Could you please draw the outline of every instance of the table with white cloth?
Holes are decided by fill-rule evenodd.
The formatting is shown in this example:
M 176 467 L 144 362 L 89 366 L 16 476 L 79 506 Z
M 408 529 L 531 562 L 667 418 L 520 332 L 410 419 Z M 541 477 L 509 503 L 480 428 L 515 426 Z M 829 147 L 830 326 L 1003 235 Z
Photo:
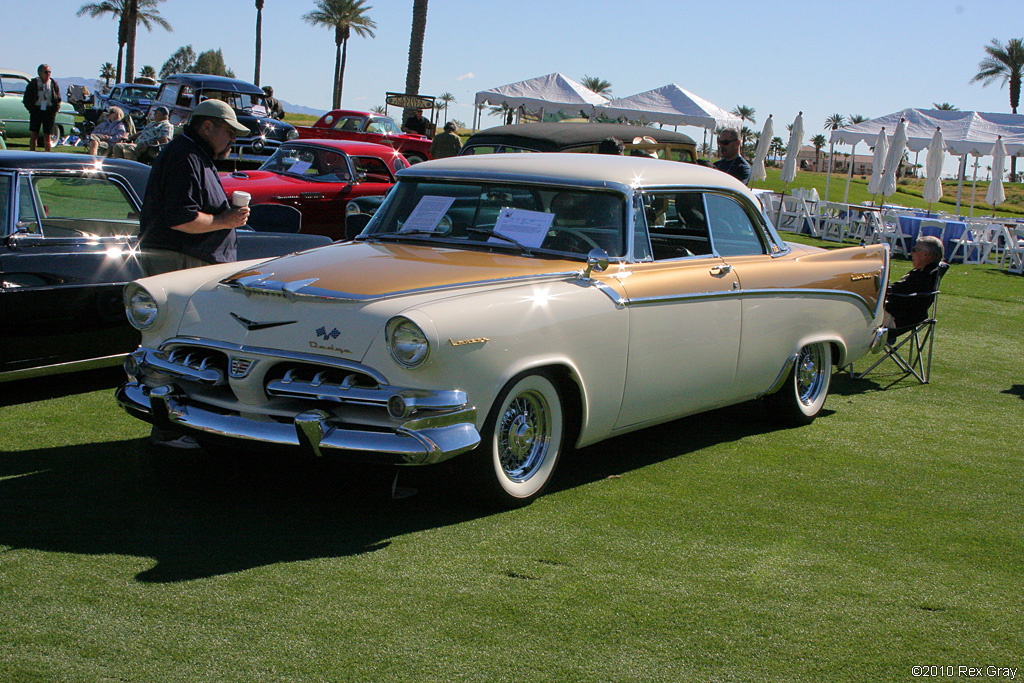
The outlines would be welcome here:
M 900 225 L 904 232 L 912 235 L 912 241 L 908 248 L 912 248 L 919 236 L 926 235 L 937 237 L 943 241 L 945 259 L 949 258 L 955 245 L 954 241 L 962 237 L 964 232 L 968 230 L 967 224 L 961 221 L 938 218 L 930 218 L 925 216 L 907 215 L 900 214 L 899 217 Z M 922 228 L 922 221 L 941 224 L 941 228 L 930 224 Z

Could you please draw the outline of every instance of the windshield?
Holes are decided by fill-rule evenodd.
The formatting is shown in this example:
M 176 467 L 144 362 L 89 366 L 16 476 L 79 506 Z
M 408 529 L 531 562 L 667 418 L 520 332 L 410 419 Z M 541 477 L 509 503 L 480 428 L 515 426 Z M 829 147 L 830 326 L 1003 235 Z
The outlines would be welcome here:
M 261 166 L 260 170 L 302 177 L 307 180 L 322 182 L 351 182 L 352 172 L 346 153 L 330 149 L 302 146 L 285 146 L 277 149 L 271 157 Z
M 447 246 L 494 247 L 528 253 L 555 253 L 583 258 L 594 248 L 604 249 L 610 257 L 622 257 L 626 254 L 625 225 L 625 199 L 621 194 L 576 189 L 478 183 L 441 182 L 406 180 L 397 185 L 362 237 L 366 238 L 427 240 L 443 242 Z
M 138 103 L 142 99 L 149 99 L 156 95 L 156 89 L 133 88 L 125 88 L 121 94 L 120 99 L 122 101 L 133 103 Z
M 400 135 L 401 131 L 393 120 L 387 117 L 372 117 L 367 124 L 366 131 L 370 133 Z
M 212 90 L 204 90 L 201 95 L 200 100 L 213 99 L 218 99 L 227 103 L 239 112 L 259 117 L 264 117 L 268 115 L 268 110 L 264 104 L 265 94 L 254 94 Z

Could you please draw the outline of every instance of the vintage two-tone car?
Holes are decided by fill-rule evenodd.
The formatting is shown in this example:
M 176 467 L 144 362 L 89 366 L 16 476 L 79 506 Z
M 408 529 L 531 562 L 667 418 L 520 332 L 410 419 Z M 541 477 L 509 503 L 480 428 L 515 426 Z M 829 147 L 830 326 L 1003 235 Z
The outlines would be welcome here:
M 365 211 L 353 200 L 364 200 L 373 211 L 379 204 L 380 199 L 394 185 L 396 172 L 409 166 L 403 155 L 391 147 L 372 143 L 337 140 L 296 140 L 283 144 L 257 171 L 241 171 L 221 174 L 221 181 L 228 194 L 240 190 L 251 194 L 251 204 L 278 204 L 293 207 L 301 213 L 301 229 L 303 233 L 324 235 L 336 240 L 345 236 L 345 215 Z
M 301 139 L 336 139 L 368 142 L 390 146 L 400 152 L 413 164 L 431 159 L 430 153 L 431 139 L 421 135 L 404 133 L 393 119 L 387 116 L 362 111 L 342 110 L 334 110 L 325 114 L 310 127 L 299 126 L 295 128 Z
M 0 382 L 123 363 L 124 356 L 138 347 L 139 335 L 126 321 L 121 298 L 125 284 L 142 276 L 137 247 L 140 209 L 151 167 L 137 162 L 71 154 L 4 151 L 0 153 L 0 377 Z M 240 258 L 269 257 L 331 242 L 320 236 L 239 231 L 238 246 Z
M 882 293 L 888 275 L 888 253 L 883 245 L 826 250 L 784 243 L 745 186 L 715 169 L 647 158 L 568 154 L 513 154 L 460 157 L 419 164 L 399 173 L 398 182 L 357 239 L 274 260 L 212 267 L 136 281 L 125 290 L 127 314 L 142 333 L 142 346 L 125 361 L 129 380 L 118 392 L 119 403 L 133 416 L 191 434 L 207 445 L 220 442 L 414 466 L 448 460 L 473 481 L 466 489 L 508 506 L 529 502 L 546 487 L 564 450 L 709 409 L 764 397 L 783 420 L 806 424 L 823 409 L 833 367 L 852 362 L 883 342 Z
M 459 153 L 463 156 L 498 153 L 551 152 L 596 153 L 601 142 L 607 138 L 614 138 L 622 141 L 627 155 L 645 155 L 661 159 L 688 162 L 696 161 L 696 145 L 693 139 L 686 135 L 675 131 L 624 124 L 608 123 L 573 122 L 569 123 L 533 123 L 504 125 L 479 131 L 469 137 Z

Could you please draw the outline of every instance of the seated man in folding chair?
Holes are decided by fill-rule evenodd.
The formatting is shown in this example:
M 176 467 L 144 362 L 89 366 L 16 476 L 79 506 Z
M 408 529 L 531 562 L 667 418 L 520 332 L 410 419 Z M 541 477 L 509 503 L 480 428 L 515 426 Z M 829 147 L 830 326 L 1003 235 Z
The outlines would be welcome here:
M 916 242 L 911 252 L 913 269 L 899 280 L 890 284 L 887 289 L 883 324 L 892 331 L 906 329 L 928 319 L 929 309 L 934 299 L 934 293 L 937 289 L 940 266 L 944 253 L 943 243 L 937 238 L 932 236 L 922 236 Z
M 937 237 L 925 236 L 918 239 L 911 253 L 914 268 L 901 279 L 889 285 L 886 296 L 883 324 L 889 328 L 887 343 L 883 356 L 862 372 L 856 374 L 850 366 L 851 377 L 860 378 L 870 373 L 884 361 L 889 358 L 906 374 L 911 374 L 922 383 L 930 382 L 931 352 L 933 342 L 934 320 L 930 318 L 930 310 L 936 298 L 941 278 L 948 267 L 942 260 L 944 253 L 942 242 Z M 898 336 L 907 334 L 903 341 L 897 341 Z

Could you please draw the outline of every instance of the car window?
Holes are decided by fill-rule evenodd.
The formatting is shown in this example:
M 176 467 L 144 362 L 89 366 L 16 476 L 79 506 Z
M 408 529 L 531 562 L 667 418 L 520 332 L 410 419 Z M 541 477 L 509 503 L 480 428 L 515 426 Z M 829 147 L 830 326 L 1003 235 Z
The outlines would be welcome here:
M 735 199 L 722 195 L 709 193 L 705 196 L 710 228 L 715 251 L 723 256 L 751 255 L 765 253 L 764 247 L 759 236 L 759 232 L 742 206 Z
M 358 132 L 363 121 L 363 117 L 358 117 L 342 116 L 333 124 L 332 128 L 335 130 L 347 132 Z
M 119 185 L 103 177 L 73 176 L 34 176 L 31 180 L 32 189 L 43 211 L 41 219 L 43 237 L 101 237 L 134 235 L 138 233 L 139 225 L 138 215 L 131 201 Z
M 11 75 L 2 75 L 0 78 L 0 83 L 2 83 L 2 89 L 5 94 L 23 94 L 27 88 L 28 80 L 22 77 Z
M 12 180 L 11 176 L 0 176 L 0 236 L 6 234 L 8 225 L 9 213 L 9 206 L 11 194 Z
M 366 126 L 366 132 L 382 134 L 401 134 L 401 131 L 392 119 L 384 117 L 375 117 L 370 118 Z
M 395 182 L 387 166 L 383 160 L 375 157 L 351 157 L 358 173 L 364 175 L 367 182 L 388 183 Z
M 176 99 L 177 106 L 186 107 L 190 107 L 192 102 L 193 90 L 190 86 L 181 86 Z
M 699 192 L 682 192 L 664 191 L 644 194 L 644 207 L 653 259 L 662 260 L 711 255 L 712 248 L 706 216 L 707 212 L 704 201 L 704 195 Z
M 308 180 L 323 182 L 351 182 L 351 175 L 347 155 L 342 152 L 331 149 L 297 145 L 292 147 L 281 147 L 261 166 L 261 170 L 300 176 Z
M 168 85 L 164 85 L 159 94 L 158 101 L 168 104 L 176 104 L 179 86 L 175 84 L 170 84 Z
M 31 234 L 39 234 L 41 231 L 38 214 L 34 200 L 34 190 L 29 176 L 22 176 L 19 181 L 18 214 L 18 222 L 17 227 L 22 230 Z

